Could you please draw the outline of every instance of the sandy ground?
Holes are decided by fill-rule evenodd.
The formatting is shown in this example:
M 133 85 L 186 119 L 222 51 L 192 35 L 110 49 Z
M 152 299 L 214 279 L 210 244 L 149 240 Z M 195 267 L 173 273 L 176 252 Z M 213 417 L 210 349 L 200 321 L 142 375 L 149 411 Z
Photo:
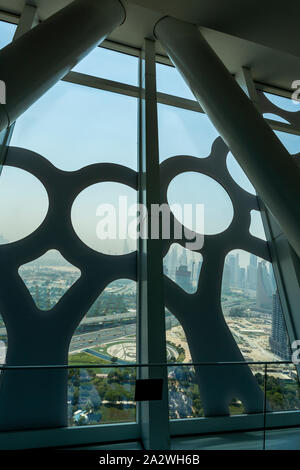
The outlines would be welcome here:
M 179 346 L 178 345 L 183 347 L 185 351 L 185 358 L 184 362 L 191 362 L 191 357 L 188 345 L 183 331 L 181 326 L 176 326 L 167 331 L 166 335 L 167 341 L 173 342 L 175 345 Z

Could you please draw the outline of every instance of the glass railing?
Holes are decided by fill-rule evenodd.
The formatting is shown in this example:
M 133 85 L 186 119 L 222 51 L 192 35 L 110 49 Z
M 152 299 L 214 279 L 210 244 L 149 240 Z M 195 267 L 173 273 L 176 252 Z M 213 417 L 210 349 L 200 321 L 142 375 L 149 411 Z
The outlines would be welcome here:
M 271 416 L 279 412 L 288 412 L 300 410 L 300 385 L 296 367 L 291 361 L 280 361 L 276 362 L 255 362 L 181 363 L 143 364 L 120 363 L 92 364 L 13 366 L 4 365 L 0 366 L 1 375 L 9 373 L 21 373 L 23 378 L 28 374 L 38 374 L 30 377 L 38 380 L 39 374 L 50 374 L 58 370 L 64 371 L 68 376 L 68 426 L 80 426 L 125 423 L 134 423 L 137 419 L 137 405 L 135 397 L 136 378 L 140 376 L 140 371 L 144 368 L 167 368 L 169 408 L 169 416 L 172 421 L 185 420 L 194 421 L 198 418 L 218 417 L 218 413 L 213 416 L 208 416 L 199 391 L 199 376 L 203 376 L 209 370 L 214 377 L 215 373 L 222 380 L 227 377 L 229 382 L 232 377 L 238 375 L 241 368 L 249 366 L 257 386 L 262 391 L 257 395 L 258 399 L 254 405 L 255 411 L 249 413 L 238 395 L 230 398 L 227 417 L 257 415 L 259 418 L 257 428 L 264 432 L 262 448 L 265 448 L 266 431 L 272 424 Z M 245 420 L 245 430 L 247 425 Z

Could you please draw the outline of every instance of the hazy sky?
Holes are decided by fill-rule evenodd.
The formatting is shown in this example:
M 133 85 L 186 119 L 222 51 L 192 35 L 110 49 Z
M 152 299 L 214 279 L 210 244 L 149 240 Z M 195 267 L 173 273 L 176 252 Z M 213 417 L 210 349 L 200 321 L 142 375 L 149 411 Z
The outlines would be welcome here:
M 27 148 L 41 154 L 59 168 L 69 172 L 93 163 L 102 162 L 114 162 L 137 170 L 137 99 L 130 97 L 64 82 L 59 82 L 39 100 L 17 121 L 10 145 Z M 47 194 L 39 181 L 27 173 L 7 167 L 2 171 L 0 189 L 0 233 L 11 242 L 29 233 L 39 225 L 45 216 L 48 204 Z M 202 158 L 208 156 L 213 142 L 218 134 L 206 115 L 165 105 L 159 104 L 158 109 L 160 162 L 173 155 L 190 155 Z M 170 203 L 205 203 L 205 233 L 217 233 L 227 228 L 232 218 L 232 204 L 224 189 L 215 181 L 203 175 L 188 172 L 175 178 L 170 185 L 168 195 Z M 95 236 L 95 228 L 97 223 L 96 208 L 101 202 L 115 204 L 118 195 L 128 195 L 130 203 L 135 201 L 135 191 L 115 183 L 102 183 L 89 188 L 79 195 L 73 206 L 72 219 L 79 236 L 95 249 L 100 245 Z M 98 48 L 77 66 L 74 70 L 137 85 L 138 62 L 136 58 Z M 193 99 L 192 94 L 177 71 L 173 68 L 157 64 L 157 85 L 159 91 Z M 251 193 L 255 193 L 253 187 L 231 154 L 227 158 L 228 169 L 239 185 Z M 300 151 L 300 137 L 281 133 L 277 133 L 292 154 Z M 7 44 L 13 35 L 14 26 L 0 22 L 0 48 Z M 260 237 L 264 236 L 259 212 L 253 211 L 252 233 Z M 277 97 L 273 97 L 274 102 L 284 106 L 291 106 L 290 101 Z M 123 251 L 124 241 L 115 245 L 117 251 Z M 299 109 L 294 105 L 293 111 Z

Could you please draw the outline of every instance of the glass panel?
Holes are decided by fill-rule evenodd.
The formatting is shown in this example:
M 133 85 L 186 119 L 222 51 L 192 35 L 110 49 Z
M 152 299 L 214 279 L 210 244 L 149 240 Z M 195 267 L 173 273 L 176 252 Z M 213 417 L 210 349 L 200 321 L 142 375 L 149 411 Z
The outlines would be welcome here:
M 227 255 L 224 268 L 222 287 L 222 309 L 227 323 L 246 361 L 274 361 L 283 359 L 290 360 L 289 342 L 273 271 L 272 264 L 242 250 L 234 250 Z
M 267 399 L 269 407 L 269 412 L 299 410 L 300 408 L 300 387 L 299 380 L 296 368 L 293 364 L 277 364 L 273 365 L 268 365 L 267 374 Z
M 16 304 L 2 297 L 1 310 L 4 320 L 8 314 L 12 316 L 23 306 L 27 314 L 23 330 L 37 333 L 28 343 L 14 345 L 8 337 L 8 341 L 24 361 L 32 362 L 32 349 L 35 342 L 39 364 L 60 363 L 66 364 L 70 337 L 69 359 L 71 364 L 133 363 L 136 359 L 136 285 L 132 279 L 136 279 L 136 236 L 132 226 L 130 232 L 132 239 L 127 239 L 129 210 L 136 201 L 136 175 L 133 170 L 137 165 L 137 99 L 64 82 L 60 82 L 41 98 L 17 121 L 11 143 L 14 148 L 8 156 L 4 167 L 1 200 L 17 206 L 22 195 L 20 220 L 23 232 L 18 231 L 18 217 L 11 209 L 4 220 L 3 210 L 0 215 L 13 236 L 23 237 L 19 245 L 1 243 L 1 254 L 9 254 L 15 274 L 12 280 L 8 269 L 9 290 L 16 284 Z M 53 373 L 57 386 L 49 387 L 46 401 L 57 402 L 63 395 L 63 387 L 69 387 L 69 425 L 123 422 L 135 421 L 135 405 L 133 398 L 135 370 L 103 370 L 89 369 L 84 371 L 72 371 L 68 385 L 65 374 Z M 125 221 L 125 237 L 116 236 L 93 245 L 98 236 L 99 208 L 100 204 L 113 207 L 118 221 Z M 30 409 L 31 422 L 39 419 L 35 399 L 21 403 L 25 396 L 35 397 L 39 392 L 29 380 L 28 393 L 21 396 L 17 406 Z M 52 420 L 60 422 L 63 408 L 68 404 L 64 401 L 52 409 Z M 47 206 L 40 188 L 36 191 L 32 180 L 41 179 L 48 192 L 49 208 L 47 215 L 48 199 L 44 190 Z M 18 172 L 27 173 L 14 165 L 33 173 L 28 181 L 16 177 Z M 121 211 L 117 204 L 122 195 L 126 200 L 128 210 Z M 0 319 L 0 341 L 6 340 L 5 324 Z M 22 207 L 25 203 L 31 210 L 24 223 Z M 36 218 L 41 226 L 32 234 L 35 227 L 31 222 Z M 54 341 L 56 346 L 50 359 L 48 354 Z M 12 336 L 19 327 L 16 322 L 11 328 Z M 1 344 L 1 359 L 5 353 L 5 345 Z M 104 166 L 89 165 L 105 162 Z M 6 241 L 10 233 L 3 232 Z M 5 173 L 10 174 L 5 184 Z M 53 340 L 53 331 L 59 332 Z M 40 160 L 38 153 L 47 160 Z M 71 219 L 78 234 L 73 230 Z
M 157 63 L 156 66 L 157 91 L 168 94 L 177 96 L 195 101 L 195 97 L 175 67 L 165 65 Z
M 95 76 L 136 86 L 138 86 L 138 58 L 126 54 L 120 53 L 101 47 L 97 47 L 92 51 L 78 64 L 74 67 L 73 71 Z
M 68 391 L 68 408 L 69 426 L 77 426 L 107 424 L 126 422 L 133 422 L 136 418 L 136 404 L 134 399 L 136 370 L 131 367 L 126 368 L 92 368 L 86 369 L 82 368 L 69 370 Z
M 2 21 L 0 21 L 0 49 L 1 49 L 7 45 L 12 41 L 16 29 L 16 25 Z
M 197 378 L 195 368 L 190 366 L 177 365 L 179 366 L 169 366 L 168 371 L 169 397 L 169 415 L 170 419 L 200 418 L 205 416 L 203 404 L 197 383 Z M 261 390 L 260 398 L 257 402 L 257 410 L 263 411 L 264 375 L 264 366 L 254 365 L 250 368 L 256 383 Z M 199 373 L 205 374 L 205 370 L 209 367 L 213 370 L 216 375 L 221 375 L 231 368 L 234 374 L 239 372 L 242 368 L 249 367 L 245 364 L 238 365 L 226 366 L 219 365 L 211 366 L 198 366 Z M 231 397 L 229 404 L 229 415 L 239 415 L 245 413 L 245 409 L 242 402 L 237 397 Z
M 136 361 L 136 283 L 127 279 L 118 279 L 107 286 L 89 310 L 80 323 L 75 332 L 70 346 L 69 361 L 74 364 L 85 364 L 89 363 L 92 355 L 95 362 L 100 358 L 100 363 L 115 362 L 123 363 Z
M 68 171 L 76 170 L 87 165 L 102 162 L 108 162 L 122 164 L 133 169 L 137 169 L 137 99 L 118 94 L 64 82 L 60 82 L 33 105 L 18 119 L 11 141 L 11 146 L 20 146 L 38 153 L 52 162 L 56 167 Z
M 210 152 L 212 143 L 218 135 L 214 127 L 210 122 L 208 118 L 205 114 L 186 110 L 166 105 L 158 104 L 159 143 L 159 148 L 160 162 L 175 155 L 189 155 L 203 158 L 208 156 Z

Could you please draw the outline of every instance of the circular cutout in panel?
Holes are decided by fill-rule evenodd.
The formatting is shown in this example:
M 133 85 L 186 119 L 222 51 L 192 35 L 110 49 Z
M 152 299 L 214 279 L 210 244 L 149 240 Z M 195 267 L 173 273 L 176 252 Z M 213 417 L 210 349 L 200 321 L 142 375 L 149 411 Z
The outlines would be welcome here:
M 266 241 L 266 237 L 261 215 L 261 212 L 258 210 L 251 210 L 251 223 L 249 229 L 250 234 L 265 241 Z
M 263 116 L 265 119 L 269 119 L 275 121 L 282 122 L 287 124 L 291 124 L 287 120 L 278 115 L 270 113 L 264 113 Z
M 177 243 L 173 243 L 165 257 L 163 263 L 164 274 L 179 285 L 182 289 L 188 293 L 192 293 L 196 292 L 198 284 L 203 261 L 202 254 L 186 249 Z
M 49 204 L 47 192 L 41 182 L 27 171 L 12 167 L 4 166 L 1 174 L 0 195 L 0 244 L 15 242 L 24 238 L 36 230 L 42 223 L 47 213 Z
M 255 189 L 242 169 L 232 154 L 233 153 L 229 153 L 226 160 L 227 167 L 230 174 L 236 183 L 243 189 L 251 194 L 256 195 L 256 193 Z
M 229 226 L 233 217 L 233 207 L 230 199 L 227 193 L 223 187 L 213 179 L 203 174 L 194 172 L 188 172 L 177 175 L 171 182 L 168 188 L 168 200 L 170 208 L 179 222 L 189 229 L 205 235 L 210 235 L 220 233 L 226 230 Z M 198 228 L 201 227 L 201 232 Z
M 137 222 L 136 211 L 137 195 L 136 191 L 124 184 L 112 182 L 104 182 L 91 185 L 80 193 L 75 200 L 72 207 L 71 217 L 73 226 L 79 238 L 88 246 L 98 252 L 111 255 L 122 255 L 127 254 L 136 250 L 137 240 Z
M 289 98 L 265 92 L 264 94 L 268 100 L 281 109 L 290 112 L 296 112 L 300 111 L 300 102 Z

